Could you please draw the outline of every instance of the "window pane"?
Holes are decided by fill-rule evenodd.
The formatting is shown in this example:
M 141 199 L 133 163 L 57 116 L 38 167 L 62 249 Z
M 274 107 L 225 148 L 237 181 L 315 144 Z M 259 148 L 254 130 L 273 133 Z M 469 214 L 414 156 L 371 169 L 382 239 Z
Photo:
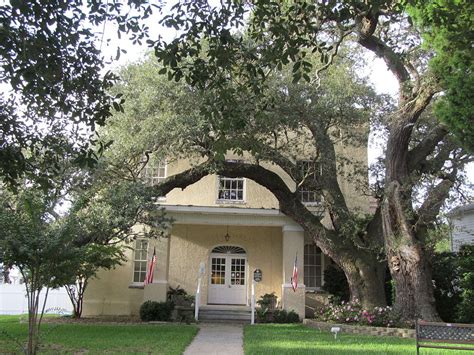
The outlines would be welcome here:
M 146 274 L 147 263 L 147 259 L 148 241 L 146 240 L 137 240 L 135 244 L 134 263 L 133 282 L 143 282 L 145 278 Z
M 304 247 L 305 256 L 304 254 L 304 281 L 306 286 L 312 288 L 321 287 L 322 273 L 322 269 L 321 265 L 322 257 L 321 250 L 314 244 L 309 244 Z
M 219 182 L 218 187 L 219 185 L 218 198 L 221 200 L 239 201 L 243 201 L 244 195 L 243 190 L 244 182 L 243 178 L 234 178 L 236 179 L 231 178 L 219 177 Z

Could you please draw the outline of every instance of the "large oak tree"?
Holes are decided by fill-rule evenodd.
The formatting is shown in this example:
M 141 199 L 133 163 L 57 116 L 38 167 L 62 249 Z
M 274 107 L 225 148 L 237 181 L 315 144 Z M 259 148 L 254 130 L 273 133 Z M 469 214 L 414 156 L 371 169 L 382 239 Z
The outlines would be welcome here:
M 381 213 L 385 251 L 392 276 L 395 282 L 396 297 L 395 308 L 407 319 L 418 317 L 430 320 L 438 318 L 434 305 L 430 265 L 425 241 L 427 232 L 451 188 L 455 185 L 457 173 L 471 157 L 453 143 L 447 127 L 434 120 L 430 126 L 423 125 L 421 118 L 433 101 L 447 102 L 443 113 L 468 112 L 473 98 L 460 100 L 456 90 L 464 85 L 455 78 L 463 77 L 463 82 L 472 83 L 472 70 L 462 61 L 450 61 L 448 70 L 434 70 L 429 64 L 451 47 L 436 46 L 435 50 L 422 45 L 422 36 L 405 10 L 413 11 L 411 4 L 392 1 L 296 2 L 262 1 L 249 2 L 224 2 L 221 7 L 213 7 L 204 2 L 179 2 L 172 13 L 163 19 L 163 25 L 183 29 L 182 33 L 169 43 L 158 41 L 154 45 L 157 58 L 168 69 L 163 69 L 170 79 L 183 79 L 198 90 L 212 93 L 201 112 L 212 120 L 218 117 L 225 123 L 240 115 L 239 97 L 236 93 L 245 92 L 250 100 L 261 104 L 258 108 L 264 110 L 269 103 L 265 99 L 270 74 L 291 62 L 295 81 L 303 78 L 317 86 L 321 83 L 320 73 L 331 64 L 342 42 L 348 42 L 383 59 L 399 83 L 398 106 L 385 114 L 388 138 L 384 162 L 384 180 Z M 448 22 L 446 15 L 460 26 L 443 26 L 445 41 L 450 39 L 449 34 L 460 28 L 455 38 L 472 33 L 465 31 L 473 5 L 465 2 L 421 2 L 414 2 L 414 7 L 430 4 L 437 16 L 434 21 L 427 21 L 422 25 L 433 29 Z M 413 204 L 413 196 L 418 186 L 429 174 L 437 180 L 426 193 L 420 207 Z M 471 53 L 462 40 L 458 40 L 452 48 L 455 56 L 461 52 L 463 59 Z M 321 66 L 315 66 L 306 59 L 309 52 L 321 52 Z M 469 150 L 469 126 L 459 138 Z M 240 35 L 232 29 L 240 26 L 244 34 Z M 457 118 L 469 122 L 469 114 Z M 247 12 L 250 19 L 244 27 Z M 417 134 L 418 130 L 423 133 L 422 139 Z M 468 97 L 473 94 L 462 90 Z

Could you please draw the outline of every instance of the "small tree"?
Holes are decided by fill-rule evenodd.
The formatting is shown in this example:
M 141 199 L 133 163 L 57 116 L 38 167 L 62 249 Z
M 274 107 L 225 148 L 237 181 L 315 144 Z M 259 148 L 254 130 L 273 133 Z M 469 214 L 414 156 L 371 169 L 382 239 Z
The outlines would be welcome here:
M 17 265 L 25 282 L 28 304 L 28 343 L 24 351 L 29 354 L 36 354 L 39 343 L 39 333 L 49 289 L 57 287 L 65 283 L 68 277 L 69 263 L 77 253 L 77 249 L 72 242 L 69 226 L 54 219 L 54 203 L 48 195 L 34 189 L 30 189 L 16 196 L 12 196 L 2 192 L 3 202 L 0 207 L 0 258 L 6 265 Z M 40 304 L 40 293 L 45 290 L 44 304 Z
M 73 306 L 74 317 L 80 318 L 82 314 L 84 295 L 90 279 L 95 277 L 100 268 L 111 269 L 125 261 L 124 251 L 127 247 L 127 242 L 138 237 L 143 238 L 154 238 L 161 234 L 171 220 L 164 216 L 163 210 L 158 211 L 151 195 L 140 181 L 133 182 L 115 181 L 107 180 L 108 182 L 105 187 L 99 183 L 75 194 L 74 203 L 64 218 L 64 223 L 68 224 L 73 235 L 74 243 L 77 248 L 77 254 L 72 258 L 69 266 L 70 276 L 65 286 Z M 149 228 L 133 228 L 137 225 L 147 225 Z
M 80 249 L 75 258 L 78 265 L 74 268 L 75 272 L 70 284 L 66 285 L 65 287 L 73 307 L 73 316 L 76 318 L 81 318 L 83 307 L 84 294 L 88 285 L 89 280 L 96 276 L 98 270 L 102 268 L 109 270 L 122 263 L 125 259 L 122 246 L 112 245 L 106 245 L 90 244 Z

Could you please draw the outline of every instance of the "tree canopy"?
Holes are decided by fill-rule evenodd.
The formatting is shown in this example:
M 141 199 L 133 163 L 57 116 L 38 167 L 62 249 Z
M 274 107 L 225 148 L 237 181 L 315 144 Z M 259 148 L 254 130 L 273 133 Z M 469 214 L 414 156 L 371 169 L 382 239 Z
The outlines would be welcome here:
M 436 60 L 449 53 L 448 48 L 436 44 L 424 46 L 420 30 L 442 26 L 450 33 L 449 18 L 442 17 L 415 27 L 409 12 L 422 2 L 412 4 L 389 1 L 364 2 L 360 1 L 326 2 L 316 4 L 312 2 L 298 2 L 284 3 L 268 0 L 250 3 L 225 1 L 221 7 L 213 7 L 204 2 L 179 2 L 163 20 L 162 24 L 182 30 L 176 38 L 168 43 L 158 40 L 155 44 L 155 55 L 164 68 L 159 71 L 175 81 L 183 80 L 202 94 L 204 99 L 200 112 L 208 122 L 221 122 L 220 128 L 232 127 L 218 143 L 231 141 L 239 122 L 244 121 L 242 97 L 246 97 L 251 104 L 252 117 L 265 126 L 264 116 L 274 108 L 271 98 L 271 78 L 289 64 L 294 82 L 305 80 L 317 88 L 323 86 L 321 76 L 333 63 L 343 44 L 371 52 L 384 60 L 388 68 L 398 80 L 400 87 L 397 105 L 382 112 L 382 120 L 387 130 L 387 148 L 383 163 L 384 167 L 380 209 L 380 220 L 384 238 L 384 250 L 395 285 L 397 297 L 395 307 L 407 320 L 419 316 L 425 319 L 437 319 L 432 288 L 429 254 L 425 244 L 427 230 L 431 228 L 432 222 L 457 180 L 458 173 L 473 157 L 455 143 L 448 127 L 441 123 L 440 117 L 428 124 L 426 118 L 432 103 L 436 104 L 435 116 L 444 110 L 456 122 L 467 122 L 461 116 L 453 118 L 453 112 L 469 112 L 470 101 L 462 102 L 467 96 L 450 94 L 451 89 L 462 89 L 464 82 L 453 80 L 462 74 L 467 81 L 473 73 L 464 66 L 465 61 L 451 60 L 447 70 L 437 70 Z M 300 210 L 300 215 L 293 214 L 281 198 L 284 187 L 269 188 L 279 198 L 281 210 L 303 225 L 312 218 Z M 420 205 L 414 204 L 413 197 L 418 186 L 432 176 L 432 184 Z M 240 174 L 255 179 L 268 187 L 273 178 L 259 179 L 256 168 L 240 166 Z M 458 12 L 463 14 L 463 23 L 467 23 L 469 8 L 459 1 L 446 12 L 452 17 Z M 463 59 L 472 49 L 460 40 L 454 44 Z M 345 220 L 339 209 L 328 207 L 334 224 Z M 223 164 L 222 174 L 236 176 L 239 168 Z M 459 140 L 469 144 L 469 133 L 453 129 Z M 329 234 L 315 233 L 315 240 L 324 250 L 323 241 Z M 319 53 L 319 64 L 308 60 L 310 53 Z M 337 200 L 338 192 L 324 198 L 330 204 Z M 244 146 L 246 140 L 239 137 L 234 141 L 241 141 Z M 323 137 L 319 136 L 316 144 L 321 144 Z M 446 111 L 447 104 L 456 106 Z M 446 85 L 450 80 L 455 86 Z M 241 148 L 252 151 L 252 147 Z
M 104 73 L 104 58 L 100 51 L 102 38 L 99 28 L 106 23 L 117 25 L 119 34 L 123 32 L 138 42 L 146 36 L 147 27 L 140 22 L 151 14 L 152 6 L 143 0 L 118 1 L 46 0 L 28 1 L 18 0 L 0 5 L 0 81 L 2 88 L 0 99 L 0 177 L 12 186 L 25 175 L 45 186 L 51 184 L 52 178 L 58 174 L 58 162 L 65 156 L 83 165 L 91 165 L 95 160 L 92 138 L 96 125 L 102 125 L 111 114 L 112 108 L 121 109 L 119 96 L 111 96 L 108 91 L 116 78 L 111 72 Z

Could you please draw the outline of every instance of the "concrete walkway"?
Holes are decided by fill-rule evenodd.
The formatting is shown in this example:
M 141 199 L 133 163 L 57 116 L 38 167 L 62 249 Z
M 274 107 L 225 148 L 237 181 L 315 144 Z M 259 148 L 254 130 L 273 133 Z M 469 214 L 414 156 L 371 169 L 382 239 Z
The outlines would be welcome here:
M 187 348 L 184 353 L 184 355 L 189 355 L 204 354 L 208 355 L 213 354 L 243 355 L 243 326 L 238 324 L 208 323 L 202 323 L 199 327 L 199 332 L 192 342 Z

